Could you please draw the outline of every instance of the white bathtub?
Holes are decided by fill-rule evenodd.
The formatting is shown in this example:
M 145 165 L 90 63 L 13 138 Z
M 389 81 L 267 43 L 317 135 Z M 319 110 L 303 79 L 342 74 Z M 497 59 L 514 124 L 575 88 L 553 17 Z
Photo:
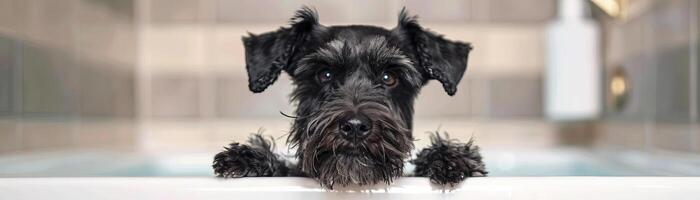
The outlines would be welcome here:
M 500 199 L 536 199 L 627 200 L 653 199 L 694 200 L 700 198 L 700 178 L 676 177 L 514 177 L 510 178 L 502 177 L 474 178 L 452 189 L 445 190 L 429 183 L 426 178 L 401 178 L 389 186 L 376 186 L 360 188 L 344 188 L 339 191 L 328 191 L 320 188 L 314 180 L 303 178 L 247 178 L 233 179 L 201 178 L 98 178 L 0 178 L 0 199 L 185 199 L 306 199 L 398 199 L 402 200 L 415 199 L 477 199 L 481 200 Z

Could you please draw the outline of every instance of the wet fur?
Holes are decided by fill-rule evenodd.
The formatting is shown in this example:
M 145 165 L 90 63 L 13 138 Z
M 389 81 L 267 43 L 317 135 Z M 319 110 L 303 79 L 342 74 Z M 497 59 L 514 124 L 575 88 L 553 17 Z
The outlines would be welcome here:
M 252 135 L 248 145 L 234 143 L 215 156 L 213 168 L 216 175 L 222 177 L 270 176 L 305 176 L 314 178 L 324 187 L 389 183 L 403 174 L 404 162 L 409 159 L 413 145 L 412 124 L 414 100 L 422 87 L 430 80 L 440 81 L 448 95 L 453 95 L 467 67 L 467 55 L 472 48 L 470 44 L 445 39 L 441 36 L 423 28 L 417 22 L 416 17 L 408 15 L 405 10 L 400 13 L 397 27 L 390 30 L 378 27 L 358 25 L 327 27 L 319 24 L 318 16 L 314 10 L 304 7 L 291 19 L 291 26 L 258 35 L 251 34 L 243 39 L 246 51 L 246 68 L 248 72 L 250 90 L 256 93 L 261 92 L 274 83 L 282 71 L 289 74 L 295 86 L 290 100 L 297 105 L 291 131 L 287 140 L 288 146 L 297 148 L 295 155 L 299 164 L 291 165 L 273 153 L 274 142 L 259 135 Z M 415 175 L 429 177 L 435 184 L 455 184 L 470 176 L 484 176 L 486 172 L 477 148 L 471 142 L 464 144 L 435 135 L 430 146 L 422 150 L 412 162 L 416 165 Z M 341 137 L 338 121 L 358 114 L 370 119 L 372 123 L 368 136 L 362 140 L 351 140 Z M 394 86 L 387 86 L 379 81 L 383 73 L 391 73 L 399 83 Z M 335 76 L 331 82 L 320 83 L 316 76 L 323 70 L 331 72 Z

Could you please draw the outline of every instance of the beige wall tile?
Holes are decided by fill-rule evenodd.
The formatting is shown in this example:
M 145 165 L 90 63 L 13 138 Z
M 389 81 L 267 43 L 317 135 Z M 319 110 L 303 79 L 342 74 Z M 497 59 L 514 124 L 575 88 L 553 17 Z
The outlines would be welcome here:
M 502 119 L 486 120 L 458 118 L 437 118 L 418 118 L 415 120 L 413 133 L 416 140 L 416 148 L 419 149 L 428 145 L 430 141 L 428 131 L 434 131 L 438 130 L 449 133 L 450 137 L 463 141 L 467 141 L 473 137 L 476 143 L 483 148 L 539 148 L 557 146 L 556 128 L 553 124 L 538 120 L 506 120 Z
M 293 115 L 294 109 L 289 101 L 289 95 L 292 90 L 292 86 L 291 81 L 286 74 L 282 74 L 277 81 L 262 93 L 252 93 L 248 88 L 248 78 L 244 76 L 228 76 L 220 77 L 217 81 L 217 108 L 218 116 L 226 118 L 233 117 L 239 117 L 243 118 L 252 117 L 282 117 L 280 111 Z
M 625 52 L 626 48 L 625 40 L 627 36 L 623 30 L 622 23 L 615 21 L 605 22 L 604 20 L 602 28 L 605 29 L 605 34 L 602 35 L 605 42 L 603 44 L 604 61 L 606 66 L 610 67 L 614 67 L 622 64 L 625 57 Z
M 136 133 L 136 129 L 134 126 L 134 122 L 130 121 L 102 120 L 82 120 L 76 127 L 76 133 L 74 145 L 84 148 L 101 148 L 117 146 L 130 146 L 136 144 L 135 137 Z
M 72 78 L 74 78 L 75 72 L 72 67 L 75 63 L 71 56 L 59 50 L 45 47 L 32 45 L 26 42 L 22 49 L 22 67 L 22 77 L 23 111 L 27 113 L 67 113 L 71 110 L 70 99 L 74 94 L 70 94 L 71 90 L 67 86 L 74 83 Z
M 542 81 L 538 78 L 526 78 L 517 77 L 513 78 L 497 78 L 490 80 L 489 87 L 489 115 L 493 117 L 540 117 L 543 112 L 543 100 Z
M 691 149 L 696 153 L 700 153 L 700 124 L 696 123 L 692 123 L 690 124 L 691 138 Z
M 17 121 L 13 119 L 0 119 L 0 153 L 16 151 L 20 150 L 22 147 L 22 138 L 21 134 L 17 132 Z
M 279 27 L 272 26 L 255 29 L 251 27 L 246 28 L 242 27 L 232 27 L 218 26 L 213 29 L 208 41 L 209 43 L 209 47 L 206 54 L 208 63 L 217 68 L 224 68 L 220 71 L 233 71 L 239 74 L 245 74 L 245 50 L 242 41 L 242 36 L 247 36 L 247 32 L 250 31 L 257 34 L 267 31 L 272 31 L 277 29 Z
M 682 151 L 686 152 L 691 150 L 691 146 L 690 127 L 688 124 L 680 123 L 675 124 L 669 123 L 657 123 L 652 139 L 653 148 L 665 150 L 678 151 Z
M 690 31 L 689 30 L 690 16 L 689 1 L 685 0 L 678 0 L 676 1 L 667 1 L 662 3 L 658 3 L 657 7 L 648 18 L 650 20 L 651 32 L 654 35 L 653 42 L 659 49 L 679 48 L 688 45 Z
M 430 1 L 412 0 L 407 0 L 409 1 L 402 2 L 406 7 L 411 14 L 418 15 L 420 20 L 424 22 L 464 22 L 470 20 L 471 2 L 467 0 L 451 0 L 441 1 L 438 3 Z
M 113 67 L 114 64 L 89 62 L 85 61 L 81 63 L 80 79 L 81 87 L 79 106 L 81 113 L 85 116 L 132 117 L 136 111 L 135 100 L 135 82 L 134 71 L 121 69 L 118 67 Z
M 19 13 L 27 11 L 20 5 L 19 0 L 2 0 L 0 3 L 0 33 L 7 35 L 17 36 L 21 30 L 19 29 L 20 19 L 23 16 Z
M 65 121 L 37 120 L 31 121 L 22 121 L 22 132 L 23 150 L 37 150 L 50 149 L 69 148 L 73 143 L 73 137 L 74 123 Z
M 139 138 L 139 149 L 146 151 L 153 151 L 157 152 L 170 151 L 190 151 L 194 149 L 205 149 L 214 146 L 210 143 L 211 135 L 212 135 L 211 126 L 207 126 L 196 121 L 187 120 L 187 121 L 174 120 L 170 121 L 161 121 L 152 123 L 145 127 Z
M 18 69 L 15 65 L 16 57 L 17 56 L 16 51 L 15 45 L 16 41 L 6 36 L 0 35 L 0 114 L 13 112 L 14 90 L 14 72 Z
M 77 0 L 32 0 L 27 2 L 27 18 L 22 23 L 25 27 L 24 36 L 30 40 L 43 45 L 63 49 L 70 49 L 75 40 L 74 35 L 75 28 L 78 24 L 75 20 L 75 13 L 77 6 Z
M 488 117 L 490 112 L 491 105 L 490 94 L 490 88 L 489 84 L 490 80 L 481 78 L 474 78 L 469 81 L 471 84 L 470 88 L 471 90 L 470 94 L 471 96 L 470 101 L 471 99 L 471 115 L 474 117 Z
M 556 16 L 556 0 L 472 0 L 478 10 L 488 10 L 488 21 L 491 22 L 514 23 L 541 23 L 546 22 Z M 479 16 L 475 20 L 486 18 L 482 16 Z M 479 15 L 484 15 L 487 13 L 479 13 Z
M 449 96 L 444 90 L 441 83 L 435 80 L 430 81 L 427 85 L 422 88 L 414 107 L 415 109 L 415 115 L 424 117 L 435 116 L 470 116 L 471 112 L 472 98 L 471 81 L 464 78 L 463 79 L 458 86 L 457 93 L 453 96 Z
M 166 75 L 157 75 L 153 77 L 152 88 L 151 101 L 152 113 L 149 115 L 156 117 L 196 117 L 200 116 L 199 104 L 200 80 L 195 76 L 187 74 L 170 74 Z
M 326 0 L 317 0 L 285 1 L 283 2 L 271 0 L 239 0 L 235 1 L 225 0 L 218 0 L 217 20 L 226 23 L 240 23 L 263 22 L 269 22 L 283 24 L 287 22 L 293 15 L 295 11 L 299 9 L 304 5 L 315 7 L 318 11 L 322 22 L 327 22 L 331 21 L 340 22 L 351 22 L 355 23 L 368 22 L 387 21 L 387 18 L 394 19 L 400 8 L 394 11 L 386 12 L 394 9 L 390 7 L 390 1 L 384 1 L 362 0 L 358 1 Z M 266 12 L 259 12 L 262 10 Z
M 121 22 L 116 22 L 111 24 L 99 24 L 82 26 L 80 31 L 77 35 L 77 42 L 76 44 L 78 48 L 77 53 L 86 58 L 100 62 L 106 62 L 132 64 L 136 63 L 137 54 L 137 32 L 132 24 L 129 24 Z M 114 67 L 121 68 L 132 68 L 134 65 L 122 65 Z
M 623 50 L 625 57 L 629 57 L 638 56 L 646 53 L 649 49 L 647 48 L 649 44 L 645 42 L 645 38 L 648 33 L 644 31 L 649 29 L 643 26 L 647 23 L 647 18 L 637 18 L 635 19 L 629 19 L 629 21 L 621 25 L 624 36 L 622 39 L 625 46 Z
M 90 59 L 94 62 L 125 63 L 136 63 L 137 43 L 137 31 L 131 15 L 134 15 L 128 9 L 134 9 L 131 4 L 131 1 L 82 1 L 76 12 L 76 24 L 78 24 L 77 30 L 75 34 L 76 41 L 77 53 L 81 55 L 82 59 Z M 132 65 L 124 65 L 128 68 Z
M 251 133 L 258 133 L 262 128 L 264 136 L 272 136 L 275 140 L 279 152 L 288 152 L 286 141 L 289 130 L 290 120 L 286 119 L 278 119 L 267 118 L 261 119 L 210 120 L 206 121 L 179 120 L 153 121 L 144 126 L 144 133 L 141 137 L 141 149 L 147 152 L 210 151 L 218 151 L 232 142 L 246 143 Z M 421 149 L 430 143 L 428 131 L 435 131 L 448 132 L 451 138 L 466 141 L 473 137 L 477 145 L 486 148 L 544 148 L 557 146 L 556 127 L 552 124 L 537 120 L 469 120 L 462 118 L 416 118 L 414 126 L 415 149 Z
M 202 0 L 150 0 L 150 12 L 149 10 L 151 23 L 195 23 L 200 21 L 200 5 Z
M 646 150 L 646 134 L 653 132 L 655 130 L 647 130 L 648 127 L 642 122 L 608 121 L 610 122 L 604 122 L 599 125 L 599 130 L 598 137 L 596 141 L 596 146 L 603 147 L 610 147 L 637 150 Z
M 163 69 L 195 68 L 196 70 L 207 63 L 205 53 L 207 46 L 205 37 L 208 29 L 202 26 L 163 26 L 161 27 L 146 28 L 142 40 L 142 58 L 145 66 L 156 70 Z

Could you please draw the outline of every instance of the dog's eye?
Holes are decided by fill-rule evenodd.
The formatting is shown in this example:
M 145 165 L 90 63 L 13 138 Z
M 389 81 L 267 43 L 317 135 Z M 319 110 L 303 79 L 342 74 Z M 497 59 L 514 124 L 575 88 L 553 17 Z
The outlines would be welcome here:
M 328 81 L 332 80 L 333 76 L 332 72 L 329 70 L 323 70 L 319 72 L 317 76 L 318 76 L 318 78 L 319 82 L 324 83 L 328 82 Z
M 393 73 L 384 71 L 381 78 L 383 83 L 388 86 L 394 86 L 397 82 L 397 81 Z

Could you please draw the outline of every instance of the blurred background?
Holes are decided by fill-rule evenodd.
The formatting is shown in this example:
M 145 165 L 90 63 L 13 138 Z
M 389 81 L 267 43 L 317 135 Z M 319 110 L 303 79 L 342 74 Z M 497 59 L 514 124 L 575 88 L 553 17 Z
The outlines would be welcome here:
M 493 0 L 405 1 L 215 0 L 0 0 L 0 177 L 73 176 L 212 176 L 211 161 L 213 156 L 231 141 L 244 141 L 249 134 L 262 130 L 277 139 L 278 152 L 289 153 L 284 143 L 291 122 L 279 112 L 294 113 L 287 97 L 292 87 L 286 74 L 262 94 L 253 94 L 248 90 L 241 36 L 247 32 L 262 33 L 286 25 L 293 13 L 303 5 L 316 7 L 323 25 L 364 24 L 393 28 L 402 6 L 418 16 L 422 25 L 451 39 L 471 42 L 475 48 L 470 55 L 469 68 L 453 98 L 446 95 L 438 82 L 430 82 L 422 91 L 416 104 L 414 135 L 417 149 L 428 145 L 426 131 L 446 131 L 454 138 L 466 140 L 473 136 L 484 151 L 487 167 L 493 176 L 607 176 L 650 175 L 691 176 L 700 174 L 700 132 L 698 128 L 698 50 L 699 2 L 692 0 Z

